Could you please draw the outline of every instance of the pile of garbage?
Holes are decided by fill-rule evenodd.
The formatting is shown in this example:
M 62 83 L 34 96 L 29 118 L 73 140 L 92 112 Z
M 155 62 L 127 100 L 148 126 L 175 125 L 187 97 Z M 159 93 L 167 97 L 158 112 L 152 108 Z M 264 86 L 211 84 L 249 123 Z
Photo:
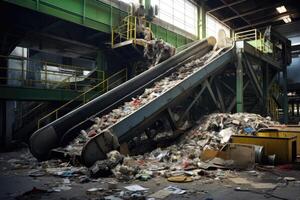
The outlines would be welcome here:
M 134 98 L 130 101 L 123 104 L 123 105 L 109 113 L 100 117 L 96 117 L 94 120 L 95 124 L 88 130 L 82 130 L 80 135 L 70 144 L 64 150 L 73 154 L 74 155 L 80 155 L 84 143 L 90 138 L 102 132 L 109 127 L 118 122 L 123 118 L 129 115 L 144 105 L 150 102 L 178 84 L 191 75 L 202 68 L 210 59 L 217 56 L 220 52 L 211 51 L 202 57 L 189 62 L 182 66 L 175 72 L 174 72 L 169 76 L 162 79 L 154 83 L 151 88 L 146 88 L 142 94 Z
M 215 159 L 213 163 L 207 163 L 206 155 L 204 155 L 207 150 L 212 150 L 219 151 L 225 144 L 229 142 L 231 135 L 240 134 L 255 134 L 256 130 L 270 126 L 277 125 L 279 122 L 272 121 L 269 116 L 265 118 L 257 114 L 243 113 L 230 114 L 226 113 L 216 113 L 203 117 L 198 123 L 198 125 L 183 135 L 179 139 L 176 143 L 164 149 L 158 148 L 149 153 L 143 155 L 122 157 L 123 158 L 118 160 L 120 161 L 112 171 L 114 175 L 117 179 L 126 181 L 134 179 L 147 180 L 157 176 L 162 176 L 172 180 L 172 177 L 176 177 L 175 181 L 182 181 L 187 182 L 198 178 L 202 175 L 211 176 L 215 176 L 216 171 L 206 171 L 209 167 L 225 169 L 230 169 L 230 165 L 234 163 L 225 161 L 221 159 Z M 92 168 L 100 164 L 97 163 Z M 120 155 L 114 157 L 120 157 Z
M 161 39 L 155 39 L 151 40 L 148 40 L 144 49 L 144 57 L 149 61 L 151 65 L 150 67 L 152 67 L 167 59 L 175 54 L 176 49 L 170 44 L 165 42 Z

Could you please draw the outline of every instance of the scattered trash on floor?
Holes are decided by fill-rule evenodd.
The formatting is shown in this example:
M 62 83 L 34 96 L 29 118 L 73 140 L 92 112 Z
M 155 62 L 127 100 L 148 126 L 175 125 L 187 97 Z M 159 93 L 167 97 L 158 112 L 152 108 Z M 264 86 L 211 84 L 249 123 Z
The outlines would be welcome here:
M 129 186 L 125 186 L 124 188 L 130 191 L 136 192 L 139 191 L 145 191 L 149 189 L 150 188 L 146 188 L 139 185 L 131 185 Z
M 92 194 L 97 192 L 105 190 L 102 188 L 91 188 L 87 190 L 86 193 L 88 194 Z
M 236 177 L 234 178 L 229 178 L 229 180 L 236 184 L 242 184 L 240 185 L 245 184 L 249 184 L 252 182 L 248 180 L 245 178 L 240 177 Z
M 186 190 L 181 189 L 175 186 L 169 186 L 163 189 L 169 191 L 173 194 L 182 194 L 186 193 Z
M 265 183 L 253 182 L 249 184 L 251 185 L 251 186 L 256 189 L 274 189 L 276 186 L 276 184 L 272 183 Z
M 172 195 L 172 192 L 168 190 L 163 189 L 161 190 L 160 190 L 148 196 L 149 198 L 160 199 L 164 199 L 170 195 L 171 193 Z
M 283 179 L 286 181 L 294 181 L 297 180 L 293 177 L 284 177 Z

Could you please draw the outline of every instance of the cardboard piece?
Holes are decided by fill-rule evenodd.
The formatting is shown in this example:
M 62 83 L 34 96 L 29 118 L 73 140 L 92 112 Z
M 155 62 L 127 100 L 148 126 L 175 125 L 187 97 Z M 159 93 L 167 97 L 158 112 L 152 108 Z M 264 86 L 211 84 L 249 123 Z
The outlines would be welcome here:
M 253 182 L 249 184 L 254 188 L 259 189 L 274 189 L 276 186 L 276 184 L 270 183 L 261 183 Z
M 250 184 L 252 183 L 245 178 L 237 177 L 235 178 L 229 178 L 229 180 L 236 184 Z
M 234 161 L 233 166 L 235 168 L 242 169 L 246 169 L 253 168 L 255 164 L 255 147 L 254 145 L 242 144 L 229 143 L 225 146 L 226 150 L 225 151 L 227 155 L 227 158 Z
M 206 162 L 206 164 L 204 163 L 200 163 L 199 167 L 204 169 L 213 168 L 227 168 L 248 169 L 253 168 L 255 164 L 255 147 L 254 145 L 242 144 L 228 143 L 223 147 L 221 151 L 218 151 L 210 149 L 205 149 L 202 153 L 200 157 L 201 161 Z
M 165 198 L 171 194 L 173 193 L 167 190 L 163 189 L 161 190 L 160 190 L 148 196 L 150 198 L 160 199 L 164 199 Z
M 201 154 L 200 159 L 205 162 L 206 161 L 212 160 L 213 158 L 217 157 L 219 151 L 214 150 L 210 149 L 205 149 Z

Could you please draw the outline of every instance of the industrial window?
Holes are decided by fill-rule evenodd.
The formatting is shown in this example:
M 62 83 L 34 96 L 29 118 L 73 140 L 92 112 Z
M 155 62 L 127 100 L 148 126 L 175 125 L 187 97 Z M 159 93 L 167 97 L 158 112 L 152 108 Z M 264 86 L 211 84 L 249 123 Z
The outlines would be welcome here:
M 194 35 L 197 35 L 197 6 L 187 0 L 152 0 L 151 2 L 152 6 L 153 6 L 157 5 L 159 9 L 158 10 L 158 18 L 177 27 L 186 31 Z
M 206 15 L 206 36 L 212 36 L 216 37 L 218 36 L 218 32 L 221 28 L 222 29 L 224 30 L 227 37 L 230 37 L 230 29 L 226 26 L 221 23 L 215 18 L 209 15 Z

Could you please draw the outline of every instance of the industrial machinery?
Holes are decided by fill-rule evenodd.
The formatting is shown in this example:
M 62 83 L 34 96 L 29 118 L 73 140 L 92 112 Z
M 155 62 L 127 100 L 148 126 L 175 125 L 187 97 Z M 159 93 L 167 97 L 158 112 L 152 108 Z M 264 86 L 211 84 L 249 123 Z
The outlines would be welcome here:
M 286 62 L 281 62 L 266 54 L 248 41 L 236 41 L 231 47 L 214 49 L 216 42 L 215 38 L 210 37 L 201 41 L 194 42 L 186 46 L 185 49 L 179 52 L 172 57 L 155 66 L 117 87 L 69 113 L 38 130 L 31 136 L 30 143 L 30 148 L 33 155 L 40 160 L 48 159 L 51 154 L 57 148 L 66 146 L 72 142 L 75 138 L 80 136 L 82 130 L 88 130 L 94 123 L 95 118 L 107 115 L 139 95 L 143 94 L 144 91 L 164 79 L 170 77 L 167 81 L 171 80 L 174 73 L 178 75 L 178 71 L 183 67 L 189 65 L 188 75 L 178 79 L 169 87 L 157 96 L 103 129 L 97 130 L 96 134 L 89 138 L 82 144 L 78 152 L 81 157 L 81 161 L 84 165 L 89 166 L 93 165 L 97 160 L 105 159 L 108 152 L 119 147 L 119 144 L 125 143 L 143 132 L 163 114 L 167 115 L 173 129 L 177 129 L 182 125 L 192 108 L 206 90 L 216 108 L 223 112 L 231 112 L 236 103 L 236 111 L 242 111 L 243 107 L 243 90 L 252 84 L 260 101 L 262 94 L 261 87 L 258 83 L 259 79 L 255 75 L 253 63 L 249 62 L 250 57 L 256 58 L 272 66 L 276 69 L 282 69 Z M 235 61 L 236 65 L 236 95 L 230 102 L 222 100 L 219 89 L 214 90 L 211 85 L 215 81 L 219 79 L 214 79 L 216 75 L 224 73 L 224 70 L 228 70 L 227 75 L 232 76 L 232 68 L 225 68 L 226 65 Z M 186 100 L 190 96 L 194 96 L 179 117 L 172 116 L 172 106 L 179 104 L 182 99 Z M 241 73 L 244 67 L 247 69 L 245 73 Z M 248 79 L 243 85 L 243 77 Z M 234 93 L 233 89 L 229 88 L 230 91 Z
M 58 147 L 67 141 L 68 142 L 79 134 L 82 129 L 86 129 L 94 123 L 90 120 L 98 116 L 104 115 L 143 91 L 157 81 L 169 75 L 185 63 L 203 56 L 211 51 L 216 42 L 215 38 L 211 37 L 196 43 L 175 55 L 171 58 L 144 72 L 123 84 L 104 94 L 84 105 L 74 110 L 35 132 L 30 139 L 30 145 L 32 154 L 39 159 L 47 159 L 52 149 Z M 160 113 L 167 109 L 169 103 L 173 102 L 174 100 L 200 84 L 206 77 L 217 69 L 223 66 L 231 60 L 231 49 L 222 56 L 209 63 L 199 71 L 172 88 L 162 95 L 107 129 L 110 132 L 117 137 L 120 143 L 125 142 L 128 138 L 133 137 L 132 133 L 142 130 Z M 94 145 L 98 139 L 96 135 L 84 148 L 83 152 L 83 163 L 90 166 L 94 161 L 105 158 L 105 153 L 101 147 L 94 149 Z M 91 150 L 93 153 L 89 154 Z M 93 157 L 91 161 L 91 156 Z

